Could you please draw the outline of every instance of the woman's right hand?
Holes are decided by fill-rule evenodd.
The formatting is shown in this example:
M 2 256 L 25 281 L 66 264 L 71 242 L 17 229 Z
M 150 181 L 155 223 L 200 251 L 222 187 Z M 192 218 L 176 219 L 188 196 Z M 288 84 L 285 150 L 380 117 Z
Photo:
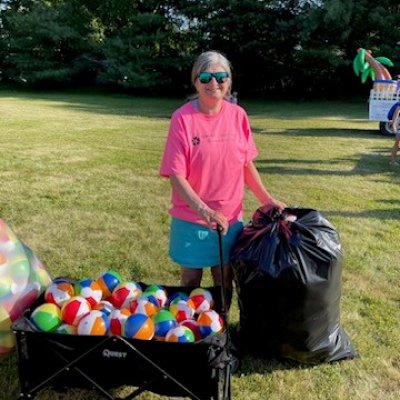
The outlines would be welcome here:
M 198 213 L 201 218 L 205 221 L 210 228 L 215 229 L 216 229 L 218 225 L 221 227 L 221 231 L 224 236 L 228 231 L 229 227 L 229 222 L 225 216 L 221 213 L 212 209 L 207 206 L 203 206 L 198 209 Z

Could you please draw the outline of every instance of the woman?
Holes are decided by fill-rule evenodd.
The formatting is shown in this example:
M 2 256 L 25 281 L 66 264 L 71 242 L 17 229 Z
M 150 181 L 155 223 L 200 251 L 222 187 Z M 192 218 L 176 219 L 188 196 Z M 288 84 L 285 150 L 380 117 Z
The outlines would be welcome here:
M 161 176 L 169 177 L 172 187 L 172 205 L 170 212 L 172 218 L 170 234 L 170 257 L 181 266 L 181 286 L 200 286 L 204 268 L 211 268 L 214 285 L 224 285 L 228 292 L 232 294 L 232 272 L 228 263 L 224 267 L 224 283 L 222 279 L 219 264 L 218 242 L 215 229 L 218 224 L 223 232 L 223 250 L 224 260 L 228 261 L 230 251 L 243 227 L 242 218 L 244 187 L 245 183 L 263 206 L 267 204 L 283 210 L 285 204 L 273 198 L 265 188 L 253 163 L 257 153 L 248 118 L 243 108 L 228 101 L 232 82 L 230 62 L 220 53 L 215 51 L 208 51 L 201 54 L 193 65 L 191 78 L 197 94 L 192 100 L 182 106 L 173 113 L 160 171 Z

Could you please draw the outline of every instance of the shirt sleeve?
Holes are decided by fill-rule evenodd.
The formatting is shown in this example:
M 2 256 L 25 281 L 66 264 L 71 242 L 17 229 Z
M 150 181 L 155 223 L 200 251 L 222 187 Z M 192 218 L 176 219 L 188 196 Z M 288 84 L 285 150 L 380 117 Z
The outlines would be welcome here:
M 172 175 L 179 175 L 187 178 L 188 174 L 188 146 L 186 145 L 185 134 L 182 123 L 178 115 L 173 115 L 171 119 L 168 135 L 160 167 L 160 175 L 164 177 L 168 177 Z
M 249 120 L 246 114 L 244 112 L 242 123 L 242 128 L 247 140 L 247 150 L 245 162 L 246 165 L 255 159 L 258 155 L 258 151 L 253 137 L 251 128 Z

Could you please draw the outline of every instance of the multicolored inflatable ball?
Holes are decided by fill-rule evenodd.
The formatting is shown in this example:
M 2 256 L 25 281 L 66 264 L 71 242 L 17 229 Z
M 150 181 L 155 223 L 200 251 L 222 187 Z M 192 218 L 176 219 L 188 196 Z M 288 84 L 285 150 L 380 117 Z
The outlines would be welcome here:
M 202 339 L 202 337 L 200 333 L 199 327 L 195 319 L 188 319 L 179 323 L 180 326 L 184 326 L 188 328 L 192 331 L 194 335 L 195 341 L 198 341 Z
M 195 309 L 193 307 L 192 303 L 188 303 L 188 302 L 183 300 L 179 300 L 170 304 L 169 309 L 178 322 L 193 318 L 195 313 Z
M 178 325 L 178 323 L 173 314 L 169 310 L 165 309 L 160 309 L 152 318 L 155 328 L 155 338 L 158 340 L 164 340 L 165 337 L 168 331 Z
M 61 307 L 63 303 L 71 298 L 75 295 L 75 291 L 74 287 L 71 282 L 63 281 L 58 282 L 52 282 L 45 291 L 44 298 L 45 302 L 52 303 L 56 304 L 57 306 Z
M 103 273 L 98 277 L 96 281 L 99 285 L 103 293 L 103 295 L 102 299 L 108 299 L 111 295 L 116 286 L 120 284 L 122 281 L 122 279 L 119 273 L 115 271 L 111 270 L 110 270 Z
M 151 317 L 156 314 L 159 308 L 157 299 L 153 296 L 149 294 L 142 294 L 139 298 L 135 299 L 130 302 L 130 310 L 133 314 L 134 313 L 144 314 L 150 317 Z
M 110 302 L 117 308 L 129 308 L 130 302 L 133 300 L 138 298 L 142 293 L 141 287 L 138 283 L 129 281 L 128 282 L 124 282 L 117 285 L 109 299 Z
M 77 327 L 70 325 L 66 323 L 62 323 L 54 332 L 59 334 L 76 335 L 77 333 Z
M 220 315 L 216 311 L 212 310 L 208 310 L 203 312 L 198 316 L 197 323 L 201 336 L 204 338 L 208 336 L 213 335 L 217 333 L 222 332 L 224 325 L 223 321 Z
M 124 326 L 126 321 L 131 314 L 131 313 L 128 309 L 124 308 L 122 309 L 114 309 L 109 316 L 110 323 L 110 327 L 109 330 L 111 334 L 122 336 L 124 331 Z
M 77 326 L 81 318 L 90 312 L 91 308 L 90 304 L 88 300 L 81 296 L 74 296 L 63 304 L 61 310 L 61 314 L 63 321 L 71 325 Z
M 86 335 L 101 336 L 107 334 L 109 327 L 109 320 L 107 316 L 102 312 L 98 310 L 91 310 L 88 314 L 84 315 L 79 321 L 77 327 L 77 331 L 78 335 Z
M 146 315 L 137 313 L 129 316 L 125 323 L 124 329 L 123 336 L 130 338 L 138 339 L 143 340 L 150 340 L 154 337 L 155 329 L 154 323 L 150 317 Z
M 101 311 L 107 315 L 108 316 L 110 315 L 113 310 L 115 310 L 115 307 L 109 301 L 105 300 L 101 300 L 100 302 L 95 305 L 92 309 Z
M 186 301 L 189 299 L 189 295 L 183 292 L 179 291 L 170 295 L 168 299 L 168 305 L 170 305 L 178 301 L 182 300 Z
M 37 329 L 44 332 L 50 332 L 54 331 L 61 325 L 62 321 L 60 308 L 56 304 L 52 303 L 43 303 L 34 309 L 30 317 L 31 320 Z
M 195 338 L 193 333 L 188 327 L 179 325 L 179 326 L 173 328 L 166 334 L 165 341 L 170 342 L 191 343 L 195 342 Z
M 97 281 L 92 279 L 83 279 L 78 281 L 75 285 L 75 294 L 83 297 L 87 299 L 92 307 L 99 303 L 103 297 L 103 293 L 102 289 Z
M 145 295 L 151 295 L 153 296 L 157 299 L 158 303 L 158 307 L 161 308 L 165 306 L 167 302 L 168 298 L 167 292 L 165 288 L 161 286 L 156 284 L 152 284 L 147 287 L 144 292 Z
M 210 291 L 206 289 L 202 288 L 197 288 L 192 290 L 189 296 L 188 304 L 194 308 L 196 313 L 196 314 L 200 314 L 201 312 L 206 311 L 212 309 L 212 308 L 214 304 L 213 298 Z

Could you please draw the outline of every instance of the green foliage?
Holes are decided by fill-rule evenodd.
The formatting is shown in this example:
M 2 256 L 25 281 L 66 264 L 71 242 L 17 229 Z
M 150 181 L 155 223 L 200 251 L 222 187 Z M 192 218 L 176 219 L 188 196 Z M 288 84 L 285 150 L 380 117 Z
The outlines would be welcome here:
M 362 47 L 372 50 L 373 54 L 386 54 L 400 73 L 400 31 L 394 27 L 400 25 L 400 6 L 397 0 L 383 0 L 379 2 L 364 0 L 201 0 L 197 1 L 189 0 L 10 0 L 1 14 L 0 33 L 0 64 L 3 80 L 40 84 L 55 82 L 77 84 L 94 82 L 141 92 L 188 94 L 190 69 L 193 60 L 202 50 L 215 49 L 227 55 L 234 67 L 234 87 L 242 96 L 270 94 L 303 97 L 321 95 L 332 96 L 358 93 L 360 88 L 351 72 L 351 63 L 357 48 Z

